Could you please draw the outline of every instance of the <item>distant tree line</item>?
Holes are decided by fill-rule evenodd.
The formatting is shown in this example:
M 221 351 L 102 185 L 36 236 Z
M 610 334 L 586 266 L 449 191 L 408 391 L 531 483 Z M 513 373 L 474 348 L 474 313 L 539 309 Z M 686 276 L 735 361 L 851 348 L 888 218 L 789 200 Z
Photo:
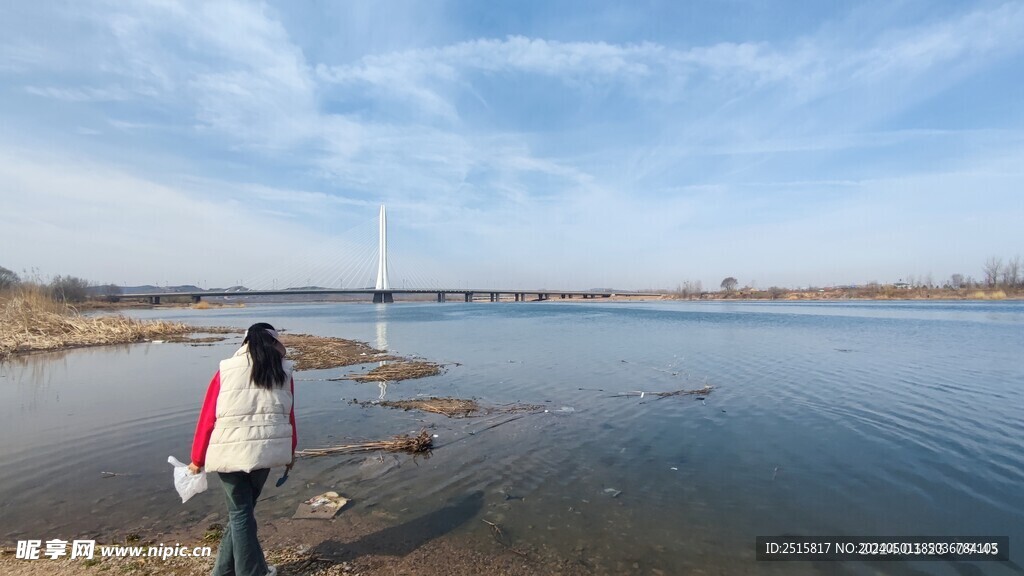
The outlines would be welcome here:
M 935 282 L 931 274 L 920 276 L 911 275 L 895 284 L 884 285 L 876 281 L 872 281 L 859 288 L 845 287 L 846 292 L 852 290 L 863 295 L 889 295 L 898 293 L 898 288 L 921 289 L 971 290 L 990 289 L 1019 290 L 1024 289 L 1024 269 L 1021 257 L 1016 256 L 1004 262 L 1001 258 L 993 256 L 985 261 L 982 268 L 982 280 L 977 280 L 972 276 L 959 273 L 952 274 L 949 279 L 941 284 Z M 737 289 L 739 282 L 734 276 L 728 276 L 722 280 L 719 287 L 725 297 L 731 297 L 738 292 L 738 296 L 776 299 L 781 297 L 791 290 L 774 286 L 767 289 L 756 290 L 750 285 Z M 701 282 L 688 280 L 679 285 L 675 291 L 678 296 L 687 299 L 702 298 L 704 294 Z M 814 287 L 806 291 L 818 291 Z
M 999 258 L 994 256 L 985 261 L 983 268 L 984 280 L 986 286 L 992 288 L 998 287 L 1011 288 L 1016 288 L 1024 285 L 1024 278 L 1021 274 L 1021 256 L 1016 256 L 1005 263 Z
M 98 287 L 83 279 L 68 275 L 59 275 L 54 277 L 48 282 L 44 282 L 37 277 L 29 280 L 24 280 L 16 273 L 0 265 L 0 292 L 9 291 L 22 287 L 41 290 L 56 301 L 71 303 L 77 303 L 85 301 L 92 295 L 98 295 L 110 300 L 114 300 L 123 292 L 119 286 L 112 284 L 103 285 Z
M 17 286 L 20 282 L 19 276 L 14 272 L 1 266 L 0 267 L 0 291 L 9 290 Z

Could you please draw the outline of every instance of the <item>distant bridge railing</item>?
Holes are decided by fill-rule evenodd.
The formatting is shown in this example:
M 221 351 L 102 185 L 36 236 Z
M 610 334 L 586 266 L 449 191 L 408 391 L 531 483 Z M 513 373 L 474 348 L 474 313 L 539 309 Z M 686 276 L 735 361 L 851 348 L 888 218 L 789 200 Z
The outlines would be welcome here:
M 449 296 L 462 294 L 464 302 L 481 301 L 497 302 L 506 299 L 518 302 L 527 301 L 527 296 L 536 296 L 533 301 L 543 301 L 553 299 L 570 299 L 574 298 L 589 299 L 619 297 L 657 297 L 663 294 L 658 292 L 545 290 L 529 289 L 406 289 L 378 290 L 371 288 L 363 289 L 311 289 L 277 290 L 223 291 L 196 291 L 126 294 L 109 297 L 115 300 L 145 300 L 158 305 L 163 299 L 176 298 L 190 298 L 192 302 L 200 302 L 203 297 L 247 297 L 294 295 L 314 295 L 319 296 L 364 294 L 373 296 L 373 301 L 379 303 L 393 302 L 394 294 L 436 294 L 437 302 L 446 302 Z

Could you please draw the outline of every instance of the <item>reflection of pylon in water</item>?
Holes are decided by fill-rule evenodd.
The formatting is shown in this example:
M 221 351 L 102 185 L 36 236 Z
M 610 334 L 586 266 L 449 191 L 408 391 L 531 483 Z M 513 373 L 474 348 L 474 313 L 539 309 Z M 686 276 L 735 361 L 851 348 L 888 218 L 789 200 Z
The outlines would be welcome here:
M 386 209 L 384 205 L 381 205 L 379 216 L 379 254 L 378 273 L 375 288 L 374 303 L 383 303 L 394 302 L 388 275 L 387 260 L 387 228 Z
M 387 323 L 383 321 L 378 321 L 376 324 L 376 348 L 381 352 L 387 352 L 389 347 L 387 333 Z M 383 401 L 385 398 L 387 389 L 388 381 L 379 381 L 378 386 L 380 391 L 379 396 L 379 400 Z M 386 361 L 381 361 L 377 364 L 382 367 L 389 363 Z

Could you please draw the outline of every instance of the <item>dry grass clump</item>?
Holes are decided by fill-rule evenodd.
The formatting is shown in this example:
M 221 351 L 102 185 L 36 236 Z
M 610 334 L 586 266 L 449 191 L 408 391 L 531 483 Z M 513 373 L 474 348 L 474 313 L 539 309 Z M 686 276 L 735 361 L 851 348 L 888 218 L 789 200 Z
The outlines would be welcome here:
M 996 290 L 987 292 L 979 290 L 972 293 L 967 297 L 976 300 L 1004 300 L 1006 297 L 1006 293 L 1002 290 Z
M 383 351 L 375 349 L 362 342 L 337 338 L 316 336 L 305 334 L 281 334 L 281 341 L 288 349 L 288 355 L 295 363 L 295 370 L 326 369 L 360 364 L 377 361 L 395 360 L 398 358 L 388 355 Z
M 109 316 L 83 316 L 74 308 L 64 303 L 54 301 L 41 290 L 28 288 L 16 290 L 0 295 L 0 359 L 16 353 L 88 346 L 130 343 L 181 335 L 197 331 L 195 327 L 180 323 L 161 321 L 141 321 L 119 315 Z
M 441 373 L 442 369 L 440 365 L 427 361 L 397 359 L 397 361 L 381 365 L 364 374 L 356 374 L 348 375 L 343 378 L 361 382 L 395 381 L 433 376 Z
M 535 412 L 543 409 L 543 406 L 528 404 L 509 404 L 500 406 L 486 407 L 482 406 L 474 400 L 467 399 L 436 397 L 407 400 L 368 402 L 359 403 L 361 406 L 374 405 L 405 410 L 418 410 L 433 413 L 442 414 L 450 418 L 457 417 L 461 418 L 499 413 Z
M 220 309 L 225 308 L 245 308 L 245 303 L 236 303 L 214 302 L 206 300 L 202 300 L 199 302 L 190 304 L 189 308 L 197 310 Z
M 424 399 L 389 401 L 382 401 L 377 404 L 381 406 L 405 410 L 419 410 L 432 413 L 442 414 L 448 417 L 468 417 L 480 411 L 481 407 L 476 401 L 463 399 L 431 397 Z
M 382 450 L 390 452 L 405 452 L 414 454 L 429 451 L 432 447 L 432 436 L 423 429 L 417 436 L 403 435 L 394 436 L 391 440 L 370 441 L 324 448 L 316 448 L 300 450 L 295 453 L 300 456 L 313 457 L 340 454 L 347 454 L 360 452 Z

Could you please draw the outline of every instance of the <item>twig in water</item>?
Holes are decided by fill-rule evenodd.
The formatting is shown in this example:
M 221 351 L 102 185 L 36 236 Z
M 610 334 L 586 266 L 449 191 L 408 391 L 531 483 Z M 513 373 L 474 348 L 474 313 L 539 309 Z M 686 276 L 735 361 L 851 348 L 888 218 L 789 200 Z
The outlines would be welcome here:
M 773 482 L 776 478 L 777 473 L 781 466 L 775 466 L 772 476 L 772 480 Z
M 476 431 L 471 431 L 467 434 L 473 435 L 477 434 L 481 432 L 489 430 L 518 419 L 523 417 L 526 414 L 521 414 L 502 421 L 480 429 Z
M 491 526 L 496 536 L 500 538 L 504 536 L 503 532 L 498 524 L 491 522 L 485 519 L 480 519 L 485 523 Z
M 522 557 L 527 557 L 527 554 L 514 548 L 509 544 L 504 541 L 505 535 L 498 524 L 489 521 L 485 519 L 480 519 L 490 526 L 493 530 L 492 534 L 496 542 L 500 544 L 508 550 Z

